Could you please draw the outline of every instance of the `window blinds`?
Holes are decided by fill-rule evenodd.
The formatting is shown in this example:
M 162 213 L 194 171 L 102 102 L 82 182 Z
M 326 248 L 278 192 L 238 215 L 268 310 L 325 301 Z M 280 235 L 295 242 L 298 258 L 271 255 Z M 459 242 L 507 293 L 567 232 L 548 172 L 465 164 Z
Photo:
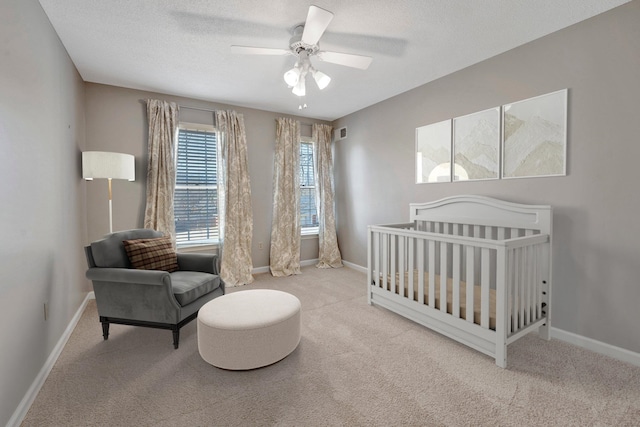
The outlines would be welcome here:
M 213 243 L 219 241 L 218 194 L 217 188 L 218 156 L 216 133 L 207 131 L 186 129 L 179 129 L 178 134 L 176 184 L 174 196 L 174 210 L 176 229 L 176 243 L 181 244 L 208 241 Z

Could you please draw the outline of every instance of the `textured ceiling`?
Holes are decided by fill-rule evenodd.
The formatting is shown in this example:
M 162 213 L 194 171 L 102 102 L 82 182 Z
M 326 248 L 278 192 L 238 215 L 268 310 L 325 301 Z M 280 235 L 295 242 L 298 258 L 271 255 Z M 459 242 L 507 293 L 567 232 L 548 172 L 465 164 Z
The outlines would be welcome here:
M 314 2 L 295 0 L 179 0 L 39 0 L 84 81 L 164 93 L 327 120 L 333 120 L 511 49 L 625 3 L 630 0 L 320 0 Z M 367 71 L 331 64 L 312 58 L 314 67 L 332 77 L 330 86 L 320 92 L 310 78 L 307 85 L 307 109 L 298 110 L 299 100 L 287 87 L 281 75 L 295 63 L 294 56 L 251 56 L 232 54 L 230 45 L 288 48 L 292 29 L 305 21 L 308 8 L 311 3 L 336 14 L 320 42 L 320 49 L 373 56 L 373 62 Z

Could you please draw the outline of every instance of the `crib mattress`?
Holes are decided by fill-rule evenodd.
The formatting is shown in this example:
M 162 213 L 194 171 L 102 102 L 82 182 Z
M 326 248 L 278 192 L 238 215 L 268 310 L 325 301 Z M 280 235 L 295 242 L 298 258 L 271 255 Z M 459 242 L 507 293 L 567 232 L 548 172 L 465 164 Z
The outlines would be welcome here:
M 411 294 L 413 301 L 418 301 L 418 272 L 414 270 L 413 285 L 409 283 L 408 272 L 405 272 L 404 289 L 402 296 L 411 299 Z M 473 295 L 474 299 L 473 303 L 474 323 L 480 325 L 481 321 L 481 287 L 475 284 Z M 496 324 L 496 296 L 495 289 L 490 289 L 489 294 L 489 317 L 490 329 L 495 330 Z M 466 320 L 466 309 L 467 305 L 466 286 L 466 282 L 460 280 L 460 317 Z M 446 313 L 453 314 L 453 282 L 451 278 L 447 278 L 447 302 Z M 435 274 L 435 307 L 432 308 L 440 309 L 441 305 L 440 290 L 440 276 Z M 428 306 L 429 296 L 429 275 L 426 271 L 424 274 L 424 304 Z M 399 293 L 400 281 L 400 273 L 396 273 L 396 293 Z M 388 281 L 389 287 L 391 282 L 391 276 L 388 276 Z M 411 287 L 411 292 L 408 291 Z

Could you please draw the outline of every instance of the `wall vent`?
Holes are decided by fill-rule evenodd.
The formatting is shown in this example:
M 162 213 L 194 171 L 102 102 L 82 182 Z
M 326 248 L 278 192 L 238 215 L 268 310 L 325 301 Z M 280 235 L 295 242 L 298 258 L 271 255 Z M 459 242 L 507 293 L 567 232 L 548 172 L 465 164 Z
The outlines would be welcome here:
M 347 137 L 347 127 L 341 127 L 343 128 L 336 129 L 335 132 L 335 139 L 336 141 L 346 139 Z

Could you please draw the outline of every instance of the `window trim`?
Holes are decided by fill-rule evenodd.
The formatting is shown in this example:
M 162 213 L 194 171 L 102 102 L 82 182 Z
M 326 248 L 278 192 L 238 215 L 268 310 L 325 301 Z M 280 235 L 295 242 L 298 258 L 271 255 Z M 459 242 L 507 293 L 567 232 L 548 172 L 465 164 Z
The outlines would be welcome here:
M 179 121 L 177 128 L 176 126 L 175 142 L 175 158 L 177 163 L 178 157 L 178 140 L 180 130 L 191 131 L 195 131 L 215 133 L 216 143 L 218 146 L 218 152 L 216 158 L 217 162 L 219 162 L 219 146 L 221 136 L 221 132 L 214 126 L 209 124 L 203 124 Z M 176 248 L 179 250 L 183 250 L 186 252 L 194 252 L 200 250 L 213 249 L 218 250 L 220 243 L 220 238 L 216 239 L 208 239 L 192 240 L 185 242 L 176 242 Z M 207 185 L 205 187 L 218 189 L 219 184 L 214 185 Z M 187 186 L 175 184 L 175 189 L 179 188 L 187 188 Z M 218 236 L 220 236 L 220 230 L 218 224 Z M 219 168 L 219 163 L 215 166 Z M 177 164 L 176 166 L 176 175 L 177 173 Z
M 314 186 L 304 186 L 300 185 L 300 189 L 304 188 L 309 189 L 313 188 L 315 192 L 316 187 L 315 184 L 316 169 L 317 165 L 316 152 L 316 144 L 315 140 L 311 137 L 307 136 L 300 136 L 300 143 L 308 143 L 312 144 L 313 161 L 314 173 Z M 319 233 L 319 226 L 303 227 L 301 224 L 301 236 L 317 236 Z M 316 205 L 316 215 L 318 215 L 318 208 Z

